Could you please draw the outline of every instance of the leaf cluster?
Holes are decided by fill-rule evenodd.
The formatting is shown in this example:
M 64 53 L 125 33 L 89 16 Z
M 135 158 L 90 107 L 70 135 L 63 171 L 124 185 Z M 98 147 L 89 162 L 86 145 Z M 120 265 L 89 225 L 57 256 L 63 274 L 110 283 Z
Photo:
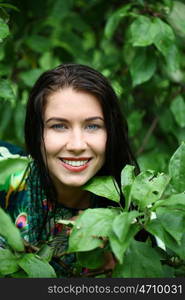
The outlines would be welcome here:
M 170 159 L 167 174 L 149 170 L 143 171 L 136 176 L 134 172 L 134 166 L 126 165 L 121 174 L 121 186 L 125 201 L 124 207 L 120 204 L 118 188 L 111 176 L 94 177 L 82 188 L 96 195 L 115 202 L 118 205 L 114 207 L 110 205 L 106 208 L 100 208 L 88 209 L 83 212 L 74 220 L 57 220 L 57 222 L 70 227 L 69 246 L 64 254 L 75 253 L 77 259 L 73 274 L 77 277 L 111 277 L 129 278 L 142 277 L 172 277 L 185 276 L 185 230 L 184 226 L 185 216 L 185 184 L 184 180 L 185 156 L 185 143 L 182 143 Z M 23 241 L 18 230 L 12 222 L 9 216 L 0 207 L 0 271 L 1 277 L 58 277 L 50 263 L 56 256 L 54 252 L 57 245 L 54 240 L 43 242 L 38 248 Z M 115 262 L 113 271 L 103 269 L 107 258 L 112 252 Z M 14 155 L 13 159 L 17 164 L 20 159 Z M 8 171 L 10 162 L 6 160 L 7 165 L 5 169 Z M 88 269 L 87 273 L 81 273 L 84 268 Z M 57 243 L 62 243 L 63 240 L 59 238 Z
M 40 250 L 35 253 L 27 253 L 24 243 L 22 239 L 19 231 L 12 222 L 12 221 L 8 214 L 7 215 L 1 207 L 0 210 L 0 264 L 0 277 L 23 278 L 47 278 L 45 277 L 53 278 L 57 277 L 54 270 L 49 263 L 53 249 L 45 244 Z M 4 238 L 6 245 L 5 247 L 1 246 L 2 242 L 2 237 Z
M 183 143 L 174 154 L 170 160 L 168 174 L 160 173 L 150 170 L 144 171 L 135 177 L 134 172 L 134 167 L 130 165 L 125 166 L 121 174 L 122 180 L 122 191 L 125 197 L 125 207 L 113 207 L 92 209 L 88 209 L 81 214 L 73 224 L 73 228 L 69 240 L 69 253 L 74 252 L 78 253 L 78 263 L 92 270 L 104 265 L 106 252 L 112 252 L 115 258 L 116 264 L 111 277 L 131 278 L 138 277 L 176 277 L 185 275 L 185 230 L 184 226 L 185 216 L 185 183 L 183 179 L 185 163 L 185 144 Z M 116 188 L 112 183 L 113 179 L 110 177 L 100 177 L 93 179 L 84 186 L 84 189 L 92 192 L 97 195 L 102 196 L 117 203 L 118 192 Z M 145 235 L 141 234 L 145 231 Z

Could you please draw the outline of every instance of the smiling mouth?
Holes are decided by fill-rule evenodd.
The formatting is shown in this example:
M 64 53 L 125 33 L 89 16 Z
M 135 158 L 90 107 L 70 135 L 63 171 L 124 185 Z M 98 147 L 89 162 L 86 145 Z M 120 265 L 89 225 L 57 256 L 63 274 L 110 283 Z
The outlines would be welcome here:
M 70 166 L 75 167 L 80 167 L 86 165 L 91 159 L 92 158 L 87 159 L 89 158 L 85 159 L 78 159 L 74 158 L 68 159 L 60 158 L 61 161 Z

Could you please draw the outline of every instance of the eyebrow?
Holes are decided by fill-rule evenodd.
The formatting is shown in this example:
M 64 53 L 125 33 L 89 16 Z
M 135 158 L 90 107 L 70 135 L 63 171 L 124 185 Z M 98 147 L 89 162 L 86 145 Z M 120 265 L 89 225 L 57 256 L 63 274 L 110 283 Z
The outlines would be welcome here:
M 50 118 L 45 122 L 48 123 L 51 121 L 65 122 L 69 122 L 70 121 L 64 118 L 53 117 L 51 118 Z M 85 121 L 90 121 L 99 120 L 97 119 L 104 121 L 104 119 L 103 118 L 98 116 L 93 116 L 95 117 L 90 117 L 85 119 Z

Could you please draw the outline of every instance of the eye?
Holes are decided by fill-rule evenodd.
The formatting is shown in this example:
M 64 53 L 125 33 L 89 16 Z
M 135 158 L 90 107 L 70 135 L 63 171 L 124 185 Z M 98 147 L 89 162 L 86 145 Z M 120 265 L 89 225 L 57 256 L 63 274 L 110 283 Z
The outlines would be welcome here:
M 94 131 L 99 129 L 102 127 L 98 124 L 90 124 L 86 126 L 87 129 L 91 131 Z
M 50 127 L 53 129 L 59 130 L 63 130 L 67 129 L 67 126 L 64 124 L 54 124 Z

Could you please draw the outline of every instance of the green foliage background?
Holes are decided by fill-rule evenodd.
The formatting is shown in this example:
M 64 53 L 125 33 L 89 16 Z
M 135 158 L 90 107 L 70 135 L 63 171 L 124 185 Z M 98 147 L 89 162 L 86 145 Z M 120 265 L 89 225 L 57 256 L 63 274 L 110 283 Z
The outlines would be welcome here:
M 160 171 L 166 171 L 170 157 L 185 138 L 185 101 L 184 97 L 185 61 L 184 56 L 185 46 L 184 42 L 185 32 L 185 1 L 161 0 L 157 1 L 147 0 L 133 0 L 129 1 L 113 0 L 36 0 L 10 0 L 8 1 L 0 1 L 0 139 L 24 146 L 23 129 L 25 106 L 30 88 L 41 73 L 46 70 L 65 62 L 74 62 L 90 65 L 108 77 L 120 99 L 122 109 L 128 120 L 130 139 L 142 170 L 149 169 Z

